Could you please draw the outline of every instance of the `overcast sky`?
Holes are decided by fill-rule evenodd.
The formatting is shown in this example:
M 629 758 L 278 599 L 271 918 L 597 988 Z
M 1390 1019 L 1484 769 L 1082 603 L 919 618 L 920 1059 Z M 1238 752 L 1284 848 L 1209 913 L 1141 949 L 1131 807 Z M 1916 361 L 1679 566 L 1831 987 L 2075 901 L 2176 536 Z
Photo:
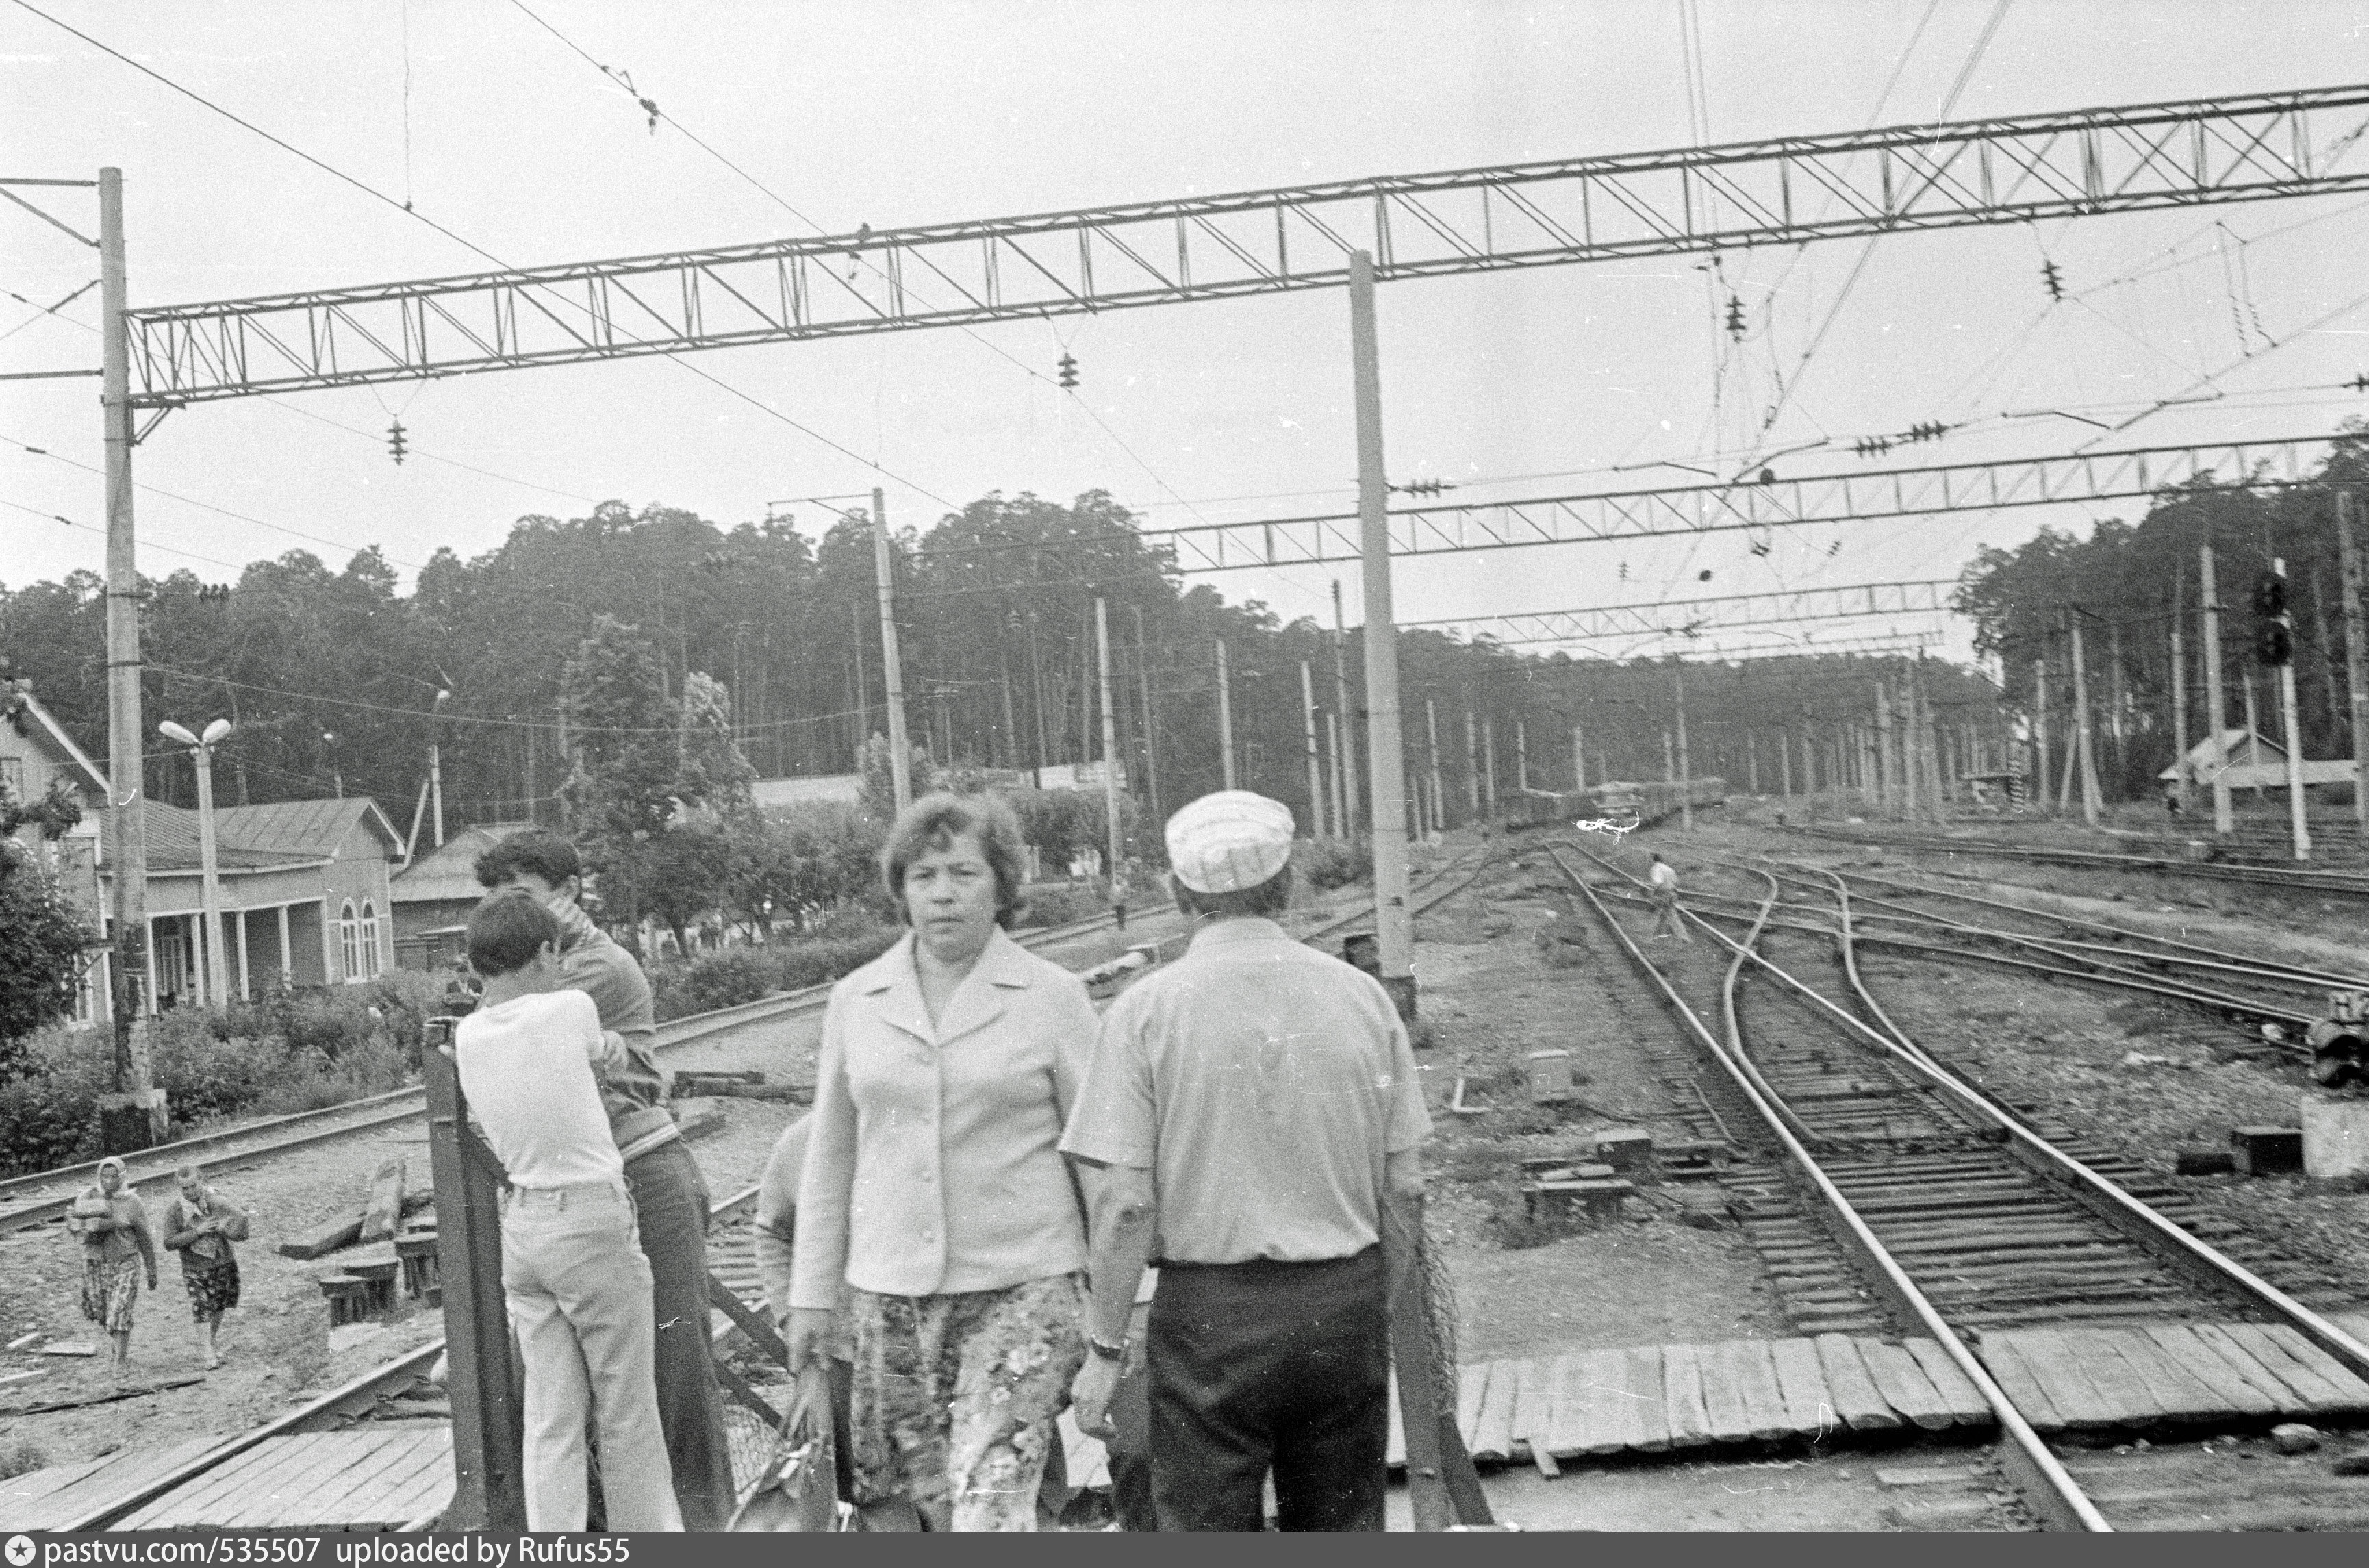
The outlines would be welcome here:
M 355 0 L 335 4 L 37 0 L 43 10 L 519 266 L 1366 176 L 1688 145 L 1693 140 L 1682 0 L 1520 5 L 1322 3 L 665 4 L 528 0 L 535 13 L 774 194 L 755 189 L 507 0 Z M 635 361 L 200 406 L 171 416 L 137 454 L 143 569 L 227 579 L 233 565 L 303 547 L 333 564 L 374 543 L 409 574 L 436 548 L 490 551 L 521 514 L 581 515 L 601 498 L 684 506 L 729 527 L 784 498 L 887 486 L 892 521 L 920 524 L 990 489 L 1066 498 L 1100 486 L 1160 522 L 1288 515 L 1355 504 L 1345 296 L 1330 291 L 1061 320 L 709 352 L 701 367 L 889 472 L 890 480 L 664 361 Z M 1883 238 L 1844 297 L 1862 241 L 1727 255 L 1722 281 L 1753 306 L 1757 335 L 1720 370 L 1722 294 L 1694 256 L 1392 284 L 1379 298 L 1386 439 L 1393 477 L 1446 476 L 1472 499 L 1689 480 L 1678 468 L 1607 469 L 1836 437 L 1801 473 L 1856 467 L 1847 441 L 1923 419 L 1977 422 L 1910 455 L 1971 461 L 2063 452 L 2097 431 L 2069 419 L 1999 420 L 2002 410 L 2079 409 L 2110 422 L 2226 365 L 2217 401 L 2162 411 L 2119 439 L 2146 445 L 2326 433 L 2364 401 L 2340 384 L 2369 367 L 2369 304 L 2300 333 L 2362 287 L 2369 199 L 2335 197 Z M 1962 80 L 1952 119 L 2324 86 L 2363 80 L 2369 6 L 2323 0 L 2021 0 L 1998 16 L 1996 0 L 1700 1 L 1702 96 L 1715 142 L 1932 120 Z M 135 307 L 479 269 L 470 251 L 6 0 L 0 0 L 0 175 L 67 178 L 122 167 Z M 2015 544 L 2050 517 L 2026 509 L 1791 531 L 1758 557 L 1742 534 L 1421 558 L 1398 569 L 1402 620 L 1953 575 L 1981 544 Z M 103 565 L 95 381 L 1 382 L 0 577 L 9 586 Z M 13 205 L 0 213 L 1 372 L 97 365 L 96 290 L 50 317 L 34 311 L 96 276 L 94 255 Z M 1223 574 L 1226 595 L 1329 618 L 1328 568 Z M 91 191 L 27 191 L 86 234 L 96 229 Z M 1099 425 L 1047 382 L 1066 347 Z M 2048 311 L 2043 256 L 2082 298 Z M 393 465 L 383 431 L 399 413 L 417 456 Z M 1758 429 L 1780 372 L 1792 390 L 1776 427 Z M 1806 366 L 1801 356 L 1839 296 L 1832 328 Z

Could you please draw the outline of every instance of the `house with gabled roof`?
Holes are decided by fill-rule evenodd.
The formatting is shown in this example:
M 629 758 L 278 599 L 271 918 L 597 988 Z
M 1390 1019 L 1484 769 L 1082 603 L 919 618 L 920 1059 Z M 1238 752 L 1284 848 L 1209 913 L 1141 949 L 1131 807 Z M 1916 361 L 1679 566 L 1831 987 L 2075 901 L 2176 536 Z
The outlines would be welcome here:
M 475 825 L 462 830 L 441 845 L 416 858 L 394 876 L 391 885 L 394 950 L 398 966 L 426 970 L 457 964 L 463 949 L 461 938 L 469 913 L 486 894 L 474 871 L 477 859 L 503 839 L 534 826 L 524 821 Z

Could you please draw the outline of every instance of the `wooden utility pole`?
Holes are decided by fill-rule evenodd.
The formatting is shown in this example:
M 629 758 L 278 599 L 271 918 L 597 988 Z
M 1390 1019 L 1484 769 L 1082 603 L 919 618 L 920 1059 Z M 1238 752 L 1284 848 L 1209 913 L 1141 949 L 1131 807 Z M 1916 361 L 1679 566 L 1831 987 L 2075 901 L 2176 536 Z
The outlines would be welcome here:
M 1482 792 L 1475 715 L 1469 707 L 1465 715 L 1465 747 L 1467 757 L 1467 792 L 1471 817 L 1477 821 L 1482 816 Z
M 900 814 L 910 803 L 912 795 L 898 637 L 894 616 L 891 544 L 885 514 L 885 498 L 882 488 L 873 488 L 871 518 L 878 608 L 883 650 L 894 807 Z
M 2247 731 L 2247 764 L 2254 770 L 2260 768 L 2260 721 L 2253 678 L 2249 671 L 2241 677 Z M 2257 771 L 2252 787 L 2258 804 L 2263 799 L 2263 788 Z
M 2200 600 L 2208 710 L 2207 735 L 2210 744 L 2214 832 L 2225 836 L 2233 830 L 2233 815 L 2226 771 L 2228 764 L 2226 734 L 2227 712 L 2224 679 L 2220 613 L 2213 548 L 2208 543 L 2200 549 Z
M 1780 772 L 1780 786 L 1782 797 L 1790 801 L 1793 794 L 1791 766 L 1791 754 L 1789 732 L 1780 727 L 1778 736 L 1778 750 Z
M 152 1084 L 145 1013 L 149 983 L 143 726 L 141 677 L 142 659 L 132 469 L 134 437 L 130 400 L 127 278 L 120 170 L 103 166 L 98 177 L 102 315 L 102 414 L 105 459 L 108 671 L 113 944 L 109 980 L 114 1040 L 112 1093 L 101 1099 L 101 1139 L 109 1153 L 145 1148 L 164 1139 L 167 1121 L 164 1097 Z
M 1336 691 L 1335 709 L 1341 732 L 1340 767 L 1343 771 L 1341 794 L 1346 814 L 1341 824 L 1343 837 L 1353 835 L 1364 813 L 1356 756 L 1356 733 L 1349 683 L 1346 677 L 1345 646 L 1346 640 L 1341 585 L 1337 578 L 1331 585 L 1336 624 L 1333 643 Z
M 1583 793 L 1586 790 L 1585 738 L 1583 727 L 1574 724 L 1572 728 L 1573 750 L 1574 771 L 1574 792 Z
M 2192 802 L 2191 780 L 2188 754 L 2190 749 L 2184 640 L 2184 563 L 2175 560 L 2175 579 L 2169 631 L 2170 680 L 2175 745 L 2174 772 L 2174 797 L 2184 814 Z
M 1681 811 L 1681 830 L 1691 831 L 1693 827 L 1690 762 L 1686 718 L 1684 675 L 1682 669 L 1675 675 L 1677 738 Z
M 1164 826 L 1165 817 L 1162 811 L 1157 765 L 1157 721 L 1149 673 L 1148 649 L 1141 606 L 1130 605 L 1137 635 L 1137 655 L 1139 697 L 1144 727 L 1144 751 L 1147 773 L 1146 783 L 1151 820 L 1155 827 Z M 1006 689 L 1008 723 L 1008 683 Z
M 1517 791 L 1526 792 L 1529 789 L 1528 771 L 1526 721 L 1525 717 L 1517 716 L 1516 722 L 1516 780 Z
M 1442 787 L 1436 725 L 1436 704 L 1431 698 L 1425 698 L 1427 759 L 1433 826 L 1436 830 L 1444 830 L 1444 795 Z
M 1761 794 L 1757 769 L 1757 731 L 1746 730 L 1747 762 L 1750 792 L 1756 798 Z
M 1357 250 L 1349 258 L 1354 401 L 1357 441 L 1366 688 L 1368 715 L 1370 802 L 1379 979 L 1404 1017 L 1413 1015 L 1415 1000 L 1405 780 L 1387 509 L 1373 258 Z
M 2294 858 L 2299 861 L 2310 860 L 2312 845 L 2306 816 L 2306 801 L 2302 772 L 2304 760 L 2294 667 L 2293 616 L 2291 604 L 2276 618 L 2288 631 L 2289 657 L 2276 667 L 2285 750 L 2290 822 Z M 2272 572 L 2283 587 L 2288 577 L 2284 558 L 2273 558 Z
M 2047 664 L 2043 634 L 2042 651 L 2034 662 L 2033 773 L 2030 793 L 2032 804 L 2044 814 L 2050 809 L 2049 791 L 2050 763 L 2047 694 Z
M 2359 498 L 2350 486 L 2337 489 L 2337 530 L 2340 558 L 2343 626 L 2346 654 L 2348 712 L 2355 772 L 2353 801 L 2356 822 L 2369 829 L 2369 628 L 2363 628 L 2363 568 L 2360 547 L 2353 530 Z
M 1482 719 L 1484 805 L 1488 816 L 1494 819 L 1498 812 L 1498 797 L 1494 736 L 1494 716 Z
M 1227 646 L 1223 638 L 1216 641 L 1216 665 L 1219 698 L 1222 781 L 1224 789 L 1232 790 L 1238 787 L 1230 699 L 1230 689 Z
M 1312 697 L 1312 677 L 1309 662 L 1303 659 L 1299 665 L 1303 704 L 1303 738 L 1310 798 L 1310 819 L 1306 825 L 1312 839 L 1321 840 L 1326 837 L 1326 807 L 1317 740 L 1315 709 Z

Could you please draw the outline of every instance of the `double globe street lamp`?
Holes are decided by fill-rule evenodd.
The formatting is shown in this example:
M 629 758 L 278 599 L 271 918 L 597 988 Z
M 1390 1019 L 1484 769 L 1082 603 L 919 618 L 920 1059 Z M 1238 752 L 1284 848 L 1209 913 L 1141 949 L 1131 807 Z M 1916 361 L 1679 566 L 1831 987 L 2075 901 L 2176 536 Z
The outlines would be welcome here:
M 203 936 L 201 945 L 207 1001 L 216 1008 L 228 1001 L 227 969 L 222 934 L 222 912 L 218 875 L 212 773 L 212 749 L 234 727 L 230 720 L 217 718 L 197 735 L 172 720 L 159 724 L 159 732 L 168 739 L 190 748 L 196 763 Z

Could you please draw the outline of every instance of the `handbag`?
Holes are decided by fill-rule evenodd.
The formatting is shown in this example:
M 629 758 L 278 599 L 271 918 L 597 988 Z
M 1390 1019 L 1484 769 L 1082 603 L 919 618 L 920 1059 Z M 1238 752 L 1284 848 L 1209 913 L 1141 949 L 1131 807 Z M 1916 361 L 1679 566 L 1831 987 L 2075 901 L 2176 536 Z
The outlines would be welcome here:
M 827 1373 L 819 1365 L 809 1363 L 797 1376 L 795 1394 L 756 1487 L 736 1509 L 726 1528 L 733 1533 L 820 1533 L 854 1530 L 854 1510 L 838 1499 L 831 1400 Z

